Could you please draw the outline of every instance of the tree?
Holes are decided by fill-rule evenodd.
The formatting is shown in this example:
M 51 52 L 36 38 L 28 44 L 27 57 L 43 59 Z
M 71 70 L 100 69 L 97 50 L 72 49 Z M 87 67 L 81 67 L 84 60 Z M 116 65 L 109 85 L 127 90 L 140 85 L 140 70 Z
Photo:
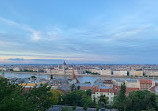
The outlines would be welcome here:
M 77 106 L 72 106 L 73 111 L 75 111 L 76 107 Z
M 75 89 L 75 85 L 73 83 L 71 86 L 71 91 L 74 91 Z
M 51 102 L 50 98 L 52 95 L 50 91 L 50 87 L 47 87 L 47 84 L 42 84 L 38 87 L 35 87 L 27 93 L 26 92 L 25 97 L 27 101 L 31 108 L 33 108 L 35 110 L 41 111 L 45 110 L 51 106 Z
M 117 96 L 114 97 L 114 107 L 115 107 L 120 110 L 126 110 L 126 103 L 125 105 L 126 101 L 126 97 L 125 92 L 126 94 L 126 87 L 124 82 L 121 86 L 121 88 Z
M 61 107 L 62 111 L 73 111 L 71 108 L 67 107 Z
M 23 87 L 18 85 L 19 84 L 9 83 L 7 79 L 3 78 L 0 77 L 0 111 L 34 111 L 36 110 L 41 111 L 45 110 L 51 106 L 51 103 L 49 97 L 50 99 L 51 95 L 49 91 L 50 89 L 51 88 L 47 87 L 47 84 L 43 85 L 38 86 L 40 87 L 35 87 L 27 92 L 25 91 Z
M 99 104 L 103 107 L 105 107 L 106 104 L 108 104 L 108 97 L 101 95 L 99 98 L 98 104 Z
M 80 90 L 80 86 L 77 86 L 77 90 Z
M 50 78 L 52 80 L 54 78 L 52 74 Z
M 88 89 L 86 92 L 87 96 L 91 96 L 92 92 L 91 89 Z
M 90 107 L 94 107 L 95 105 L 90 96 L 87 96 L 86 92 L 82 90 L 78 90 L 76 91 L 70 92 L 67 94 L 63 96 L 62 95 L 62 100 L 63 100 L 61 104 L 65 105 L 76 106 L 83 106 L 81 107 L 85 106 Z
M 51 89 L 50 93 L 53 95 L 50 97 L 50 100 L 53 105 L 57 105 L 58 104 L 60 100 L 62 95 L 63 95 L 63 92 L 62 91 L 53 89 L 52 91 Z
M 82 108 L 86 111 L 87 110 L 87 106 L 86 105 Z
M 146 90 L 144 91 L 138 90 L 140 91 L 134 91 L 130 92 L 128 97 L 127 98 L 131 101 L 129 106 L 128 107 L 129 110 L 153 110 L 153 109 L 157 110 L 158 106 L 157 105 L 156 98 L 157 100 L 157 95 Z
M 20 86 L 16 84 L 12 83 L 11 85 L 10 81 L 9 83 L 7 79 L 0 77 L 0 110 L 3 111 L 8 111 L 12 110 L 17 111 L 23 110 L 24 111 L 26 110 L 27 104 L 26 104 L 24 96 L 22 94 L 23 88 Z
M 32 76 L 30 77 L 36 79 L 36 76 Z

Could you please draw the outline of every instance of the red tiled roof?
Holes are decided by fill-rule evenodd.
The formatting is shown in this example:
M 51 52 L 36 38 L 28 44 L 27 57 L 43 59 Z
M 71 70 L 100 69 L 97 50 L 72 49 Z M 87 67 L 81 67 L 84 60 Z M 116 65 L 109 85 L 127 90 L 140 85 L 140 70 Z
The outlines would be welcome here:
M 73 69 L 72 71 L 72 79 L 76 79 L 76 76 Z
M 112 90 L 110 89 L 100 89 L 99 93 L 100 92 L 110 92 Z
M 138 80 L 140 81 L 140 84 L 152 84 L 152 81 L 151 80 L 143 79 Z
M 96 94 L 94 93 L 99 91 L 99 88 L 97 87 L 93 87 L 92 92 L 92 94 Z
M 112 88 L 106 89 L 99 89 L 99 87 L 95 86 L 89 87 L 91 86 L 80 86 L 81 91 L 82 90 L 86 90 L 91 89 L 92 90 L 92 94 L 95 94 L 95 92 L 113 92 L 115 95 L 119 93 L 118 92 L 121 88 L 121 86 L 115 86 L 111 89 Z M 132 88 L 126 87 L 126 94 L 130 93 L 128 92 L 139 90 L 139 88 Z
M 116 95 L 121 88 L 121 86 L 114 86 L 112 89 L 113 93 Z M 126 94 L 130 93 L 128 92 L 139 90 L 139 88 L 132 88 L 126 87 Z
M 156 86 L 152 86 L 154 87 L 150 87 L 149 90 L 149 91 L 154 93 L 156 89 Z
M 91 89 L 92 91 L 93 87 L 89 86 L 80 86 L 81 91 L 82 90 L 86 90 Z
M 114 86 L 113 85 L 112 92 L 116 95 L 121 88 L 121 86 Z
M 126 88 L 126 94 L 127 94 L 132 91 L 136 91 L 140 89 L 138 88 Z

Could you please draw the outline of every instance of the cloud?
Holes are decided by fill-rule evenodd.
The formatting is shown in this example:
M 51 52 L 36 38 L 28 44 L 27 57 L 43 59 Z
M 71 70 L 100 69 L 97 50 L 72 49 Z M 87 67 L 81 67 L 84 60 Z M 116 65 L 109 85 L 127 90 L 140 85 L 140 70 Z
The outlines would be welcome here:
M 39 32 L 32 32 L 32 40 L 34 41 L 38 41 L 40 39 L 40 35 Z
M 24 61 L 24 59 L 20 58 L 11 58 L 7 60 L 16 61 Z
M 0 61 L 4 61 L 1 63 L 14 64 L 62 64 L 64 60 L 65 59 L 30 59 L 16 58 L 9 58 L 11 59 L 1 60 L 0 58 Z
M 139 26 L 133 29 L 129 29 L 128 30 L 129 26 L 124 27 L 123 29 L 117 30 L 117 32 L 115 32 L 112 38 L 109 39 L 115 40 L 120 39 L 124 39 L 131 38 L 132 35 L 132 38 L 136 38 L 134 36 L 139 34 L 140 33 L 145 31 L 147 29 L 152 27 L 149 25 L 144 25 L 146 26 L 142 25 L 144 26 Z
M 20 29 L 24 29 L 23 30 L 28 32 L 31 33 L 32 36 L 32 40 L 35 41 L 39 40 L 40 38 L 40 36 L 39 31 L 36 30 L 24 24 L 19 23 L 5 18 L 0 17 L 0 22 L 4 23 L 10 26 L 14 26 Z

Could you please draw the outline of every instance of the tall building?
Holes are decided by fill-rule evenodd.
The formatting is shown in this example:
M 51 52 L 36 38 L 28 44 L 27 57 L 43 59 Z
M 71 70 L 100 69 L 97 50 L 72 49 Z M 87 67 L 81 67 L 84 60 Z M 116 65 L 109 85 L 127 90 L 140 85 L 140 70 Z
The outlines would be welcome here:
M 71 66 L 67 66 L 65 60 L 64 63 L 62 64 L 62 67 L 59 66 L 51 68 L 45 70 L 46 71 L 46 73 L 49 73 L 49 74 L 56 74 L 56 75 L 72 75 L 73 71 L 74 70 L 74 73 L 76 73 L 76 74 L 83 74 L 83 70 L 80 69 L 79 68 L 76 68 L 74 69 L 74 67 Z M 72 69 L 73 69 L 73 70 Z

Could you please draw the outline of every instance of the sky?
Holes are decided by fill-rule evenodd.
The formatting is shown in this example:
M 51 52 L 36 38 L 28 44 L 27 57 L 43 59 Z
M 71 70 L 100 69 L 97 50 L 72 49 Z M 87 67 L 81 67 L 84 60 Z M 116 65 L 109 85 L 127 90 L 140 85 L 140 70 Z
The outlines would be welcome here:
M 61 63 L 65 60 L 67 63 L 79 63 L 116 64 L 157 64 L 158 62 L 158 0 L 0 0 L 0 64 L 52 64 Z

